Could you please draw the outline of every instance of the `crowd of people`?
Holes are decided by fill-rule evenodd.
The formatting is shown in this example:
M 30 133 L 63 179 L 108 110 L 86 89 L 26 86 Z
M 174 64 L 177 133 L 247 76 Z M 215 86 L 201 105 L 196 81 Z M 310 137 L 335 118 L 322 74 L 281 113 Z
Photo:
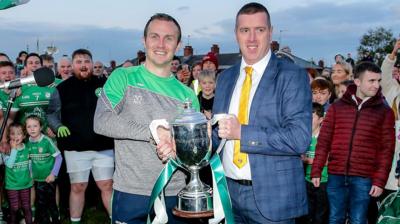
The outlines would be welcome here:
M 277 57 L 271 50 L 272 27 L 269 12 L 261 3 L 247 3 L 236 14 L 235 33 L 241 53 L 241 61 L 224 71 L 219 69 L 218 56 L 210 51 L 202 60 L 188 65 L 175 55 L 181 43 L 181 29 L 179 23 L 170 15 L 159 13 L 149 19 L 144 29 L 145 54 L 135 62 L 128 60 L 118 66 L 114 60 L 107 69 L 101 61 L 94 61 L 91 52 L 85 49 L 76 49 L 70 58 L 65 55 L 56 63 L 51 55 L 42 55 L 21 51 L 14 64 L 5 53 L 0 53 L 0 82 L 7 82 L 30 75 L 42 66 L 52 69 L 57 77 L 51 85 L 43 87 L 30 83 L 16 89 L 0 91 L 1 121 L 5 122 L 6 130 L 0 144 L 3 165 L 0 173 L 2 204 L 8 203 L 8 216 L 0 217 L 10 223 L 18 223 L 21 214 L 26 223 L 60 223 L 60 207 L 67 208 L 70 223 L 81 223 L 85 205 L 85 194 L 91 173 L 100 192 L 103 205 L 113 223 L 145 223 L 152 189 L 159 174 L 168 159 L 176 157 L 176 152 L 169 127 L 157 126 L 158 140 L 151 134 L 149 126 L 161 119 L 172 120 L 176 117 L 183 102 L 190 98 L 193 107 L 210 119 L 216 114 L 224 113 L 234 115 L 223 119 L 213 128 L 212 139 L 215 146 L 223 139 L 228 139 L 221 156 L 231 198 L 235 223 L 308 224 L 343 224 L 347 221 L 353 224 L 377 223 L 377 205 L 384 197 L 398 189 L 400 169 L 399 115 L 400 76 L 399 39 L 380 67 L 372 61 L 355 61 L 349 54 L 347 59 L 338 54 L 332 67 L 312 72 L 298 66 L 288 59 Z M 179 169 L 173 176 L 164 192 L 169 223 L 190 223 L 194 221 L 172 215 L 172 209 L 176 206 L 177 194 L 185 185 L 185 173 Z M 206 184 L 212 184 L 210 169 L 206 168 L 200 175 Z M 8 117 L 5 117 L 10 94 L 16 95 Z

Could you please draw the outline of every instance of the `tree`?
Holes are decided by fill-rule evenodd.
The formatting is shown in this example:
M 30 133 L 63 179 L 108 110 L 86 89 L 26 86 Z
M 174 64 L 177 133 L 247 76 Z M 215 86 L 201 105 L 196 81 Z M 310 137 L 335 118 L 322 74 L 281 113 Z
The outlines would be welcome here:
M 359 60 L 366 60 L 368 55 L 377 62 L 380 66 L 384 58 L 387 53 L 390 53 L 396 40 L 393 36 L 393 33 L 391 29 L 386 29 L 383 27 L 376 27 L 378 28 L 368 30 L 366 34 L 363 35 L 360 41 L 360 45 L 358 48 L 358 56 Z

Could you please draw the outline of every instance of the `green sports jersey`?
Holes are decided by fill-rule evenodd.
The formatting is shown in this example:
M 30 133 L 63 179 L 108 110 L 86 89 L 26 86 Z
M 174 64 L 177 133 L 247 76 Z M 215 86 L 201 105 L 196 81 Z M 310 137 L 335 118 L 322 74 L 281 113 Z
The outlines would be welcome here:
M 5 112 L 7 110 L 9 95 L 9 93 L 7 93 L 3 90 L 0 90 L 0 107 L 3 112 Z M 18 105 L 14 103 L 11 108 L 11 111 L 18 111 Z
M 56 83 L 53 83 L 48 86 L 44 87 L 40 87 L 35 84 L 26 84 L 21 87 L 22 94 L 17 98 L 15 102 L 16 106 L 18 106 L 19 110 L 17 117 L 17 121 L 24 124 L 27 117 L 31 115 L 36 115 L 42 119 L 42 123 L 43 131 L 45 131 L 47 127 L 46 111 L 48 107 L 50 98 L 56 87 Z
M 18 190 L 30 188 L 33 184 L 33 183 L 30 170 L 29 151 L 24 145 L 22 148 L 17 149 L 17 153 L 15 161 L 11 168 L 7 166 L 6 165 L 5 174 L 5 189 L 10 190 Z
M 196 95 L 190 87 L 184 85 L 172 75 L 168 77 L 160 77 L 150 72 L 142 65 L 133 67 L 130 69 L 123 70 L 121 69 L 113 72 L 114 77 L 108 80 L 104 87 L 104 90 L 113 107 L 120 103 L 124 99 L 124 95 L 128 87 L 140 89 L 146 92 L 150 92 L 162 97 L 169 98 L 183 102 L 187 99 L 191 100 L 194 108 L 199 111 L 199 103 Z M 142 94 L 137 96 L 137 100 L 142 100 L 146 101 L 146 94 Z
M 306 153 L 307 157 L 312 158 L 316 157 L 315 156 L 315 151 L 317 143 L 317 136 L 312 136 L 311 144 L 310 145 L 309 149 Z M 322 170 L 320 182 L 322 183 L 326 183 L 328 179 L 328 169 L 326 165 L 325 165 Z M 307 164 L 306 166 L 306 170 L 305 179 L 309 182 L 311 182 L 311 172 L 312 166 L 311 164 Z
M 55 157 L 61 153 L 50 138 L 43 134 L 42 134 L 39 140 L 35 141 L 30 138 L 26 146 L 29 150 L 29 156 L 31 160 L 32 166 L 32 172 L 33 180 L 41 182 L 45 181 L 50 174 L 53 168 L 55 161 Z

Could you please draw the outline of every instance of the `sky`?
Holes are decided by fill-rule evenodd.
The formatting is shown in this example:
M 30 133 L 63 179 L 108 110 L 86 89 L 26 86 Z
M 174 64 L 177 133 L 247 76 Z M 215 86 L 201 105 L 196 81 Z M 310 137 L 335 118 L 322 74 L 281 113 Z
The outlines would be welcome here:
M 31 0 L 26 4 L 0 11 L 0 52 L 5 52 L 14 60 L 20 50 L 37 51 L 37 42 L 39 42 L 39 53 L 44 53 L 47 46 L 54 45 L 60 50 L 54 55 L 57 60 L 64 54 L 69 55 L 77 48 L 86 48 L 92 52 L 94 59 L 102 61 L 107 65 L 110 60 L 115 60 L 119 63 L 136 57 L 136 52 L 143 49 L 142 39 L 144 26 L 149 18 L 154 14 L 160 12 L 167 13 L 173 16 L 181 25 L 183 46 L 190 44 L 194 49 L 194 54 L 205 54 L 210 51 L 212 44 L 218 44 L 220 48 L 220 53 L 237 53 L 238 49 L 234 34 L 235 17 L 238 10 L 249 1 L 237 0 L 204 0 L 198 1 L 168 0 L 145 0 L 141 1 L 129 0 Z M 313 59 L 315 61 L 322 59 L 329 65 L 333 63 L 333 58 L 337 53 L 346 54 L 351 52 L 354 58 L 361 38 L 368 30 L 381 26 L 392 30 L 396 38 L 400 33 L 400 5 L 397 0 L 286 0 L 273 0 L 269 1 L 256 1 L 265 5 L 269 10 L 273 27 L 273 40 L 280 41 L 282 46 L 289 46 L 294 54 L 307 60 Z M 178 55 L 182 55 L 184 50 L 180 50 Z

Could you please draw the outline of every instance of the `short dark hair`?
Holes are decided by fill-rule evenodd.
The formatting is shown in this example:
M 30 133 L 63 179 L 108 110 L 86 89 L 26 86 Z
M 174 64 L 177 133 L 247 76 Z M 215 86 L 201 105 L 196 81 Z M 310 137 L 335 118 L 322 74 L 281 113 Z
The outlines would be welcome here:
M 321 118 L 322 117 L 324 117 L 324 108 L 321 104 L 313 102 L 312 105 L 312 112 L 316 114 L 317 116 Z
M 172 61 L 177 60 L 178 60 L 181 65 L 181 59 L 177 56 L 175 54 L 172 60 Z
M 12 62 L 8 61 L 1 61 L 0 64 L 0 68 L 5 67 L 13 67 L 14 69 L 14 64 Z
M 148 28 L 150 24 L 153 20 L 158 20 L 172 22 L 177 26 L 178 30 L 178 39 L 177 43 L 179 43 L 181 40 L 181 28 L 177 21 L 171 16 L 167 14 L 163 13 L 157 13 L 151 17 L 147 22 L 145 26 L 144 33 L 144 37 L 147 38 Z
M 354 70 L 354 79 L 361 79 L 363 75 L 366 71 L 371 71 L 369 72 L 377 73 L 381 74 L 382 72 L 379 66 L 374 63 L 366 61 L 364 62 L 360 62 L 362 63 L 357 64 Z
M 43 66 L 43 61 L 41 57 L 36 53 L 29 53 L 26 58 L 24 62 L 24 66 L 28 65 L 27 64 L 28 59 L 31 57 L 35 57 L 39 58 L 41 66 L 42 64 Z
M 20 51 L 18 55 L 19 58 L 20 56 L 21 58 L 22 54 L 26 54 L 27 55 L 28 54 L 27 51 Z
M 9 62 L 10 61 L 11 61 L 8 55 L 4 53 L 0 52 L 0 56 L 3 56 L 7 58 Z
M 92 55 L 90 51 L 86 49 L 81 49 L 83 48 L 79 49 L 78 49 L 73 52 L 72 56 L 72 60 L 74 59 L 76 55 L 88 55 L 92 61 Z
M 238 23 L 238 18 L 239 16 L 244 14 L 249 15 L 255 14 L 260 12 L 264 12 L 266 15 L 267 19 L 266 23 L 267 21 L 268 28 L 271 28 L 271 22 L 270 15 L 266 7 L 259 3 L 252 2 L 245 5 L 239 10 L 236 16 L 236 20 L 235 29 L 237 29 Z
M 39 56 L 41 57 L 43 61 L 53 61 L 54 63 L 54 57 L 48 54 L 43 54 Z

